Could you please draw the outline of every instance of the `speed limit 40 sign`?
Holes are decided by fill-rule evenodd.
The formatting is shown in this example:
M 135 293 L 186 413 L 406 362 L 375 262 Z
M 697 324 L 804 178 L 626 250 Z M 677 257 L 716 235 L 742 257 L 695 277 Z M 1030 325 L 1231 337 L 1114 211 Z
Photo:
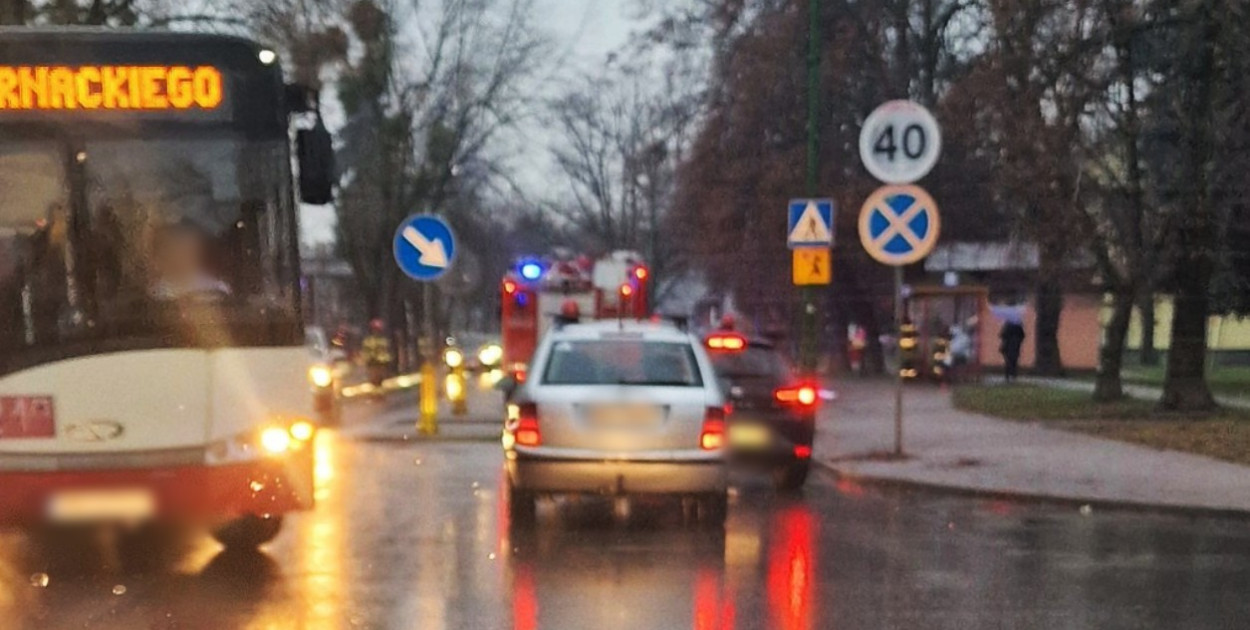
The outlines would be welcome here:
M 865 168 L 877 179 L 888 184 L 908 184 L 923 178 L 935 165 L 941 150 L 940 130 L 936 120 L 926 108 L 914 102 L 903 100 L 893 100 L 885 103 L 875 109 L 865 121 L 859 139 L 860 156 Z

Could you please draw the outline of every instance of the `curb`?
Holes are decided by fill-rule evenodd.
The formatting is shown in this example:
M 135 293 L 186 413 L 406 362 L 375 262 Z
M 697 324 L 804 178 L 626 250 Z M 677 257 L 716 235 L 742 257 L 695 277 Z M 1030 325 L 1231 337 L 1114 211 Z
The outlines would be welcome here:
M 891 489 L 912 490 L 956 496 L 1023 503 L 1081 508 L 1087 505 L 1096 510 L 1104 510 L 1178 516 L 1216 518 L 1243 521 L 1250 521 L 1250 510 L 1158 504 L 1127 500 L 1105 499 L 1086 499 L 1040 492 L 992 490 L 857 473 L 845 470 L 826 460 L 813 458 L 817 466 L 839 479 L 843 479 L 863 485 Z

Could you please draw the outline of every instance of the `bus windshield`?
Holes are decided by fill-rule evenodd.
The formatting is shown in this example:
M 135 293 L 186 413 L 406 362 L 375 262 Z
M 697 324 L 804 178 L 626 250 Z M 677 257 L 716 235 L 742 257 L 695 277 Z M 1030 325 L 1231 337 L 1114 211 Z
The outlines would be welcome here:
M 181 136 L 25 139 L 0 144 L 0 240 L 0 373 L 37 363 L 50 354 L 59 357 L 141 347 L 190 347 L 298 343 L 295 228 L 285 174 L 287 154 L 283 141 L 250 141 L 221 132 L 209 137 Z

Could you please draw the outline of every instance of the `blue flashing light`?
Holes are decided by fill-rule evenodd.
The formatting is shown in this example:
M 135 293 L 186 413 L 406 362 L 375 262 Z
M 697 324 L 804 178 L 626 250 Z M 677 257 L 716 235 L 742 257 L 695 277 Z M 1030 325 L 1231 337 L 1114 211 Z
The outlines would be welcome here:
M 515 301 L 517 305 L 523 308 L 527 306 L 529 301 L 528 295 L 524 292 L 518 292 L 515 297 Z
M 531 281 L 537 280 L 542 277 L 544 270 L 542 266 L 535 262 L 525 262 L 519 267 L 520 275 L 525 279 Z

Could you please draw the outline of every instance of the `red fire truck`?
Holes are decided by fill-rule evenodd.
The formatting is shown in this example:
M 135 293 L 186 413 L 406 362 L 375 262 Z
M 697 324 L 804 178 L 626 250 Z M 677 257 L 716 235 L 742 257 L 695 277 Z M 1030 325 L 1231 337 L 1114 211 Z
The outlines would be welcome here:
M 528 364 L 541 337 L 560 317 L 586 319 L 643 319 L 647 317 L 650 271 L 639 254 L 629 251 L 617 251 L 596 259 L 585 256 L 558 255 L 543 257 L 528 257 L 520 259 L 504 277 L 501 284 L 503 365 L 520 383 L 524 381 Z

